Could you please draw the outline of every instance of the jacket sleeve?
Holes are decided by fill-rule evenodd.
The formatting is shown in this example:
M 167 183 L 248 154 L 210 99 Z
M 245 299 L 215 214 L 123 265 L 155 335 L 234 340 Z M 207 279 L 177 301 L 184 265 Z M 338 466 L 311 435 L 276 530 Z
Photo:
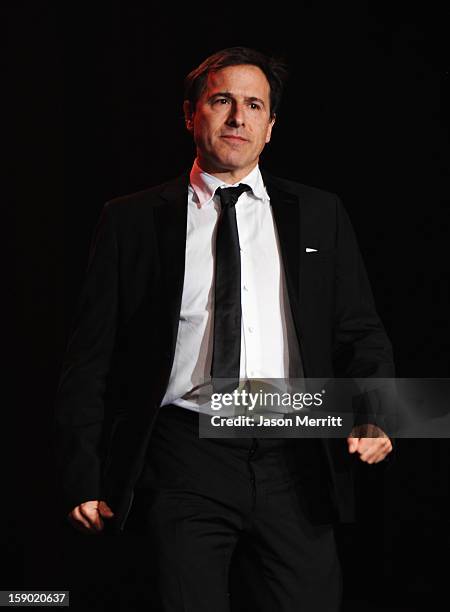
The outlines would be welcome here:
M 375 377 L 382 378 L 394 376 L 394 369 L 392 347 L 376 310 L 372 293 L 363 261 L 350 221 L 341 201 L 337 198 L 337 240 L 336 295 L 333 348 L 333 357 L 341 376 L 356 378 Z
M 61 500 L 66 514 L 81 502 L 99 499 L 101 493 L 99 448 L 104 418 L 104 391 L 116 334 L 118 305 L 118 249 L 114 218 L 110 203 L 106 203 L 103 209 L 93 235 L 85 279 L 77 304 L 67 347 L 63 361 L 55 402 L 54 425 L 54 443 Z
M 386 433 L 392 430 L 393 409 L 395 409 L 395 396 L 394 381 L 390 381 L 395 375 L 392 346 L 377 312 L 366 271 L 350 220 L 340 200 L 336 198 L 337 227 L 336 280 L 336 293 L 333 350 L 333 357 L 337 377 L 358 379 L 361 394 L 354 399 L 358 407 L 355 424 L 372 423 L 379 425 Z M 379 387 L 374 379 L 386 379 L 379 382 Z

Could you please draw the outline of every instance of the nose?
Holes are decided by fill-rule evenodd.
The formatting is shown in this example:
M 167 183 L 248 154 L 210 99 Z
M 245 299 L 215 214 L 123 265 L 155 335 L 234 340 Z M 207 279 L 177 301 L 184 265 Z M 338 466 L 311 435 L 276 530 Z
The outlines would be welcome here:
M 226 122 L 230 127 L 238 127 L 243 126 L 245 121 L 244 116 L 243 109 L 241 105 L 235 103 L 231 105 L 231 106 L 229 115 Z

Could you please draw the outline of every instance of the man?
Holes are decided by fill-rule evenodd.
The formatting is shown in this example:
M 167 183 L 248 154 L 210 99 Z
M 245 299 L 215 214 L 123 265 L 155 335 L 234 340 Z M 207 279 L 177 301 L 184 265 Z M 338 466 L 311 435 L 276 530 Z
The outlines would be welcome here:
M 271 175 L 259 167 L 259 156 L 271 137 L 283 87 L 284 67 L 276 61 L 248 48 L 236 47 L 215 53 L 187 76 L 184 106 L 186 125 L 195 140 L 197 155 L 190 173 L 157 187 L 106 204 L 95 235 L 87 274 L 62 371 L 56 406 L 58 452 L 66 512 L 72 525 L 85 533 L 101 533 L 106 524 L 122 532 L 128 519 L 139 514 L 156 558 L 163 610 L 229 610 L 227 575 L 231 557 L 241 535 L 256 555 L 266 588 L 261 610 L 338 610 L 342 582 L 332 531 L 333 521 L 353 521 L 351 486 L 351 455 L 371 464 L 382 461 L 393 448 L 390 440 L 373 421 L 371 437 L 360 437 L 355 429 L 346 440 L 208 439 L 197 437 L 201 389 L 213 377 L 269 378 L 308 377 L 389 377 L 393 375 L 391 346 L 375 310 L 368 281 L 350 223 L 337 196 Z

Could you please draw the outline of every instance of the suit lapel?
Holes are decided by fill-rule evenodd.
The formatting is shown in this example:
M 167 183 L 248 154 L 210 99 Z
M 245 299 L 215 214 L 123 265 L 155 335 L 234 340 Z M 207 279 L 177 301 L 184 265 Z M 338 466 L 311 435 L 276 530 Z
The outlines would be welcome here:
M 189 171 L 163 187 L 160 195 L 164 201 L 162 205 L 156 208 L 155 215 L 156 234 L 158 239 L 161 269 L 161 276 L 164 289 L 165 302 L 167 305 L 172 334 L 171 357 L 174 355 L 181 305 L 185 267 L 186 236 L 187 220 L 187 202 L 189 179 Z
M 299 282 L 299 274 L 302 253 L 300 227 L 300 208 L 298 204 L 298 195 L 285 190 L 277 179 L 261 168 L 262 175 L 269 196 L 279 240 L 281 254 L 291 307 L 296 325 L 297 330 L 299 330 L 298 310 Z

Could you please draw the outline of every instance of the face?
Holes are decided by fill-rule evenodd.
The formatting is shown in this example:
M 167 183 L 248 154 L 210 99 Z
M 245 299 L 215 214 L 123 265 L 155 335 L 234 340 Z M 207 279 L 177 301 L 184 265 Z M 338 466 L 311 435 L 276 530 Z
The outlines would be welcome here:
M 200 167 L 205 171 L 232 183 L 247 175 L 255 166 L 264 147 L 270 140 L 274 118 L 270 119 L 270 86 L 262 70 L 255 65 L 244 65 L 230 66 L 208 75 L 205 89 L 199 99 L 193 112 L 188 101 L 184 103 L 185 116 L 187 128 L 193 135 L 197 150 L 197 157 Z

